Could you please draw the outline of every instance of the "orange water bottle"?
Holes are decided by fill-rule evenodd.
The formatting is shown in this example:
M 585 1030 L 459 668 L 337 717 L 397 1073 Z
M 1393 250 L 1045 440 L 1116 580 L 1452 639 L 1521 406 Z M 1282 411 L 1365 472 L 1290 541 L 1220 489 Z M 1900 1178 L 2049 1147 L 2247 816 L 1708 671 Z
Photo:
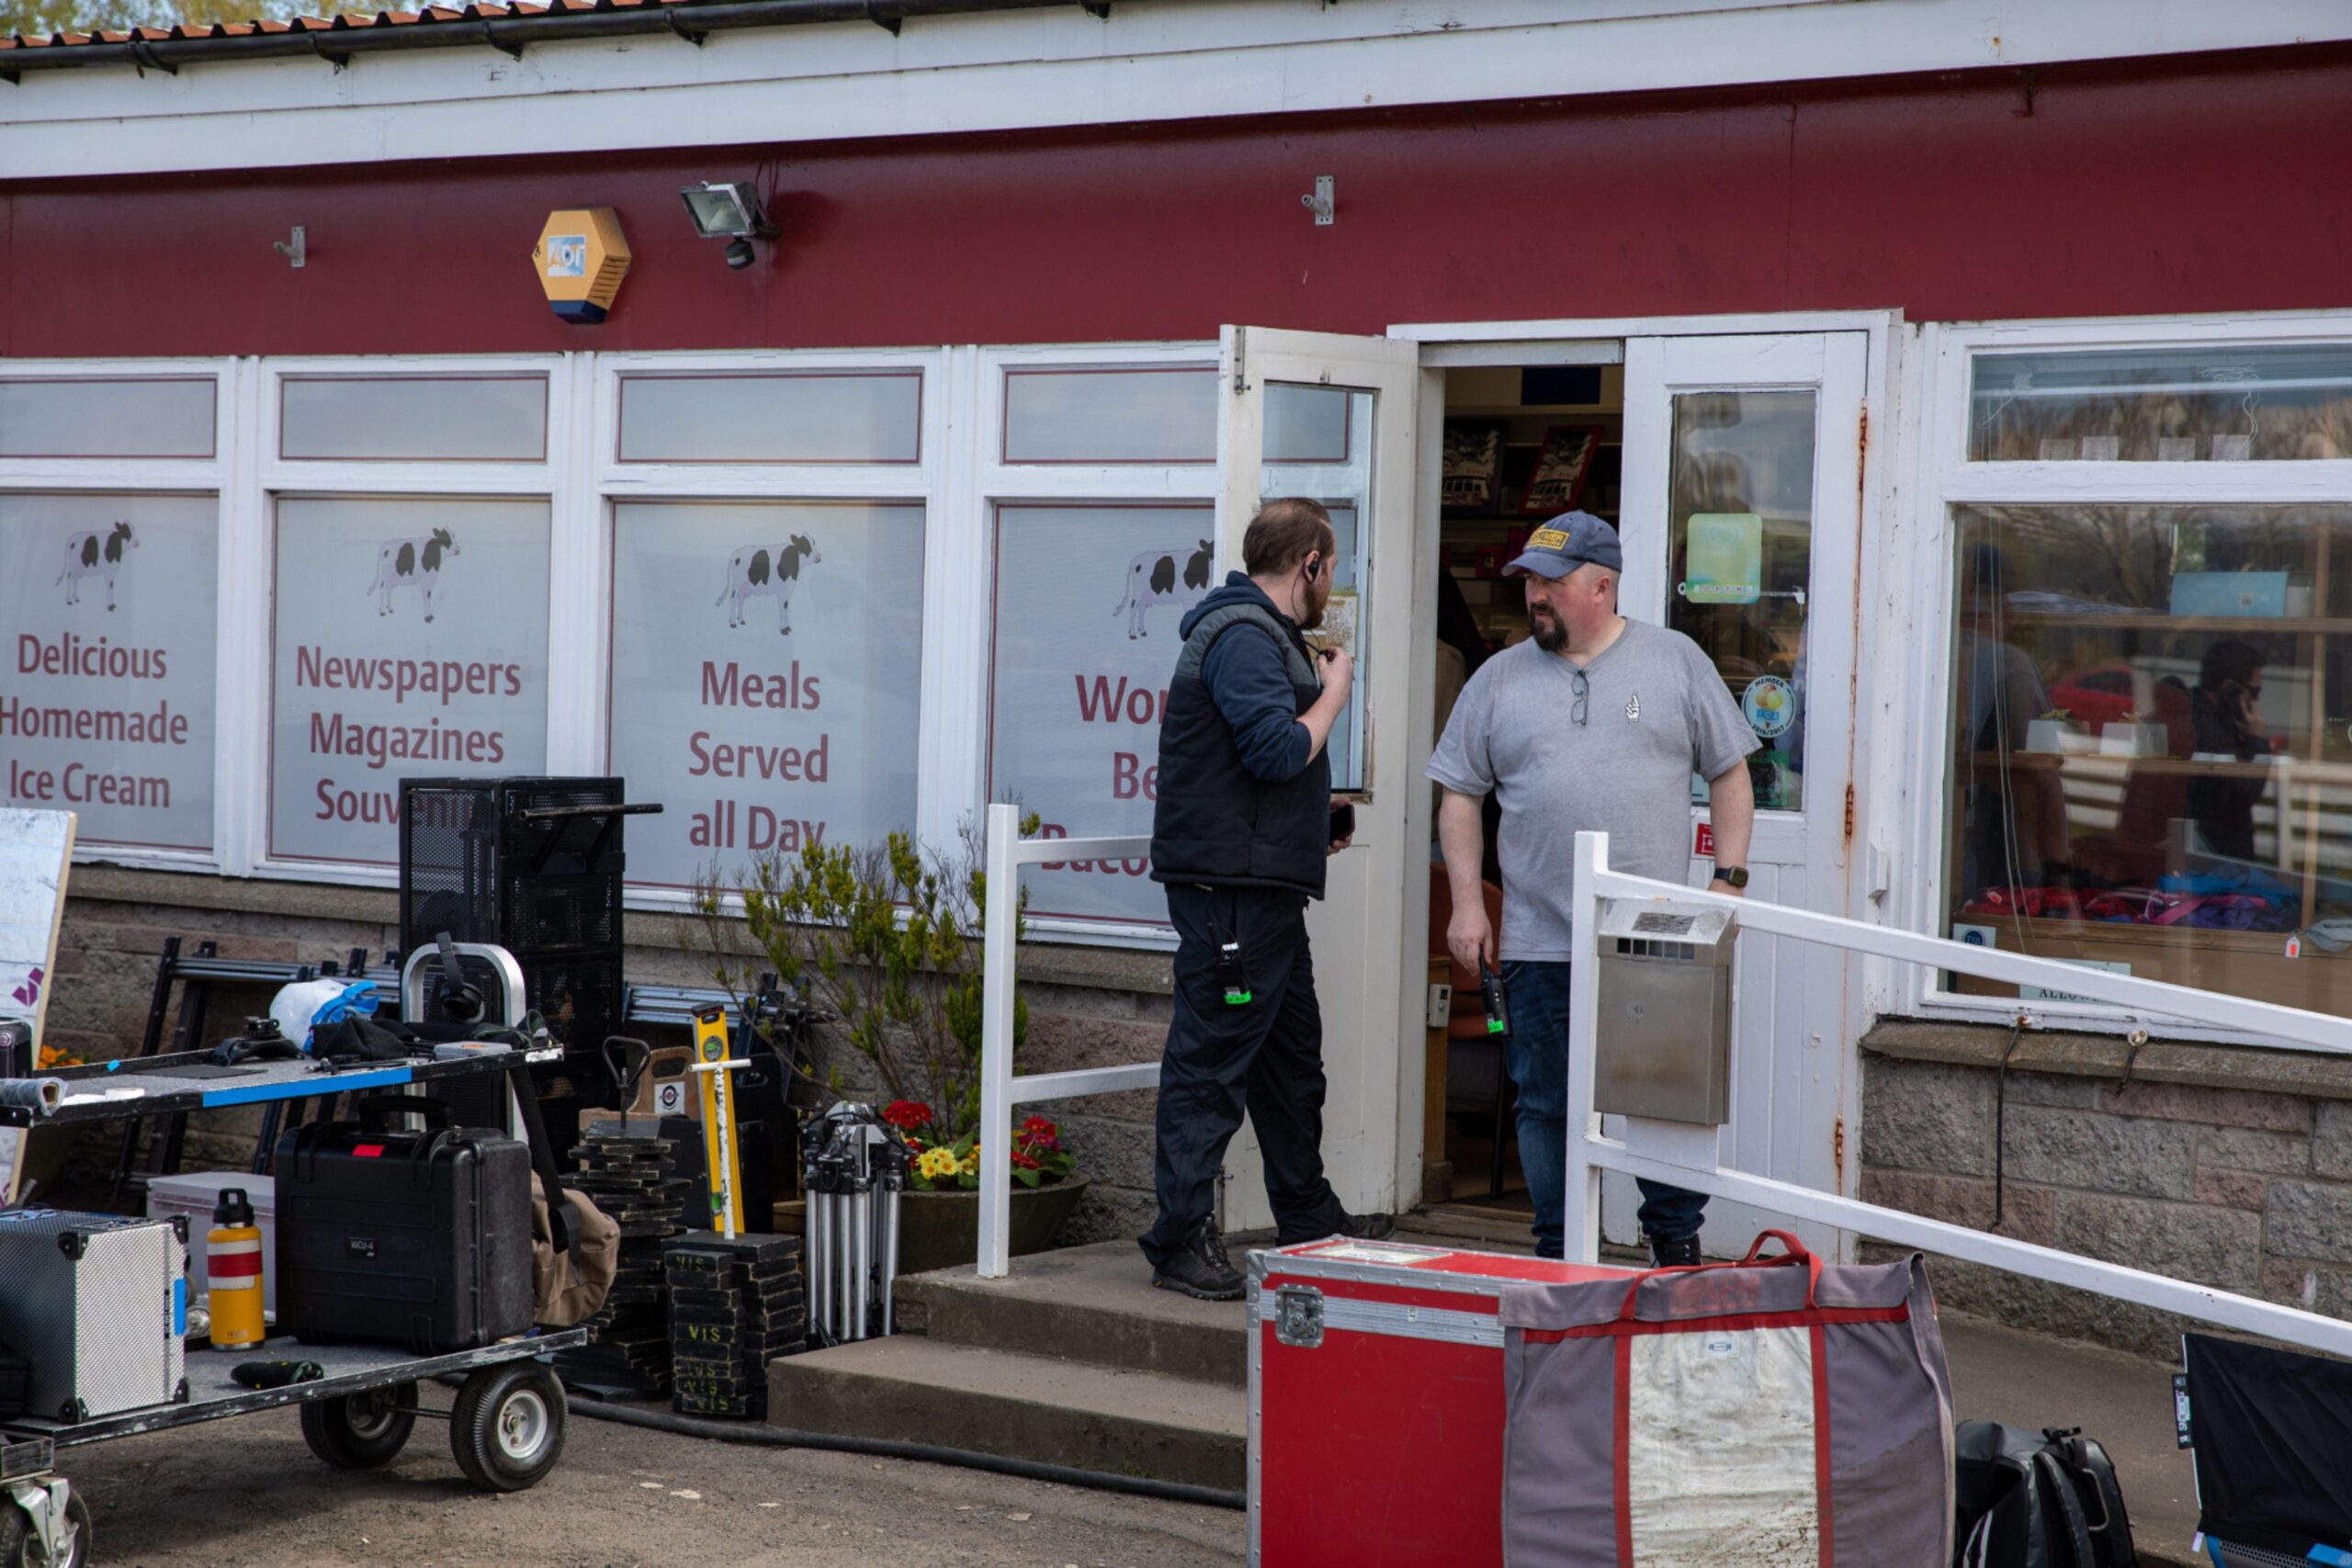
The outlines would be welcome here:
M 260 1345 L 266 1337 L 263 1281 L 263 1241 L 245 1190 L 226 1188 L 220 1192 L 206 1243 L 211 1344 L 215 1348 L 240 1349 Z

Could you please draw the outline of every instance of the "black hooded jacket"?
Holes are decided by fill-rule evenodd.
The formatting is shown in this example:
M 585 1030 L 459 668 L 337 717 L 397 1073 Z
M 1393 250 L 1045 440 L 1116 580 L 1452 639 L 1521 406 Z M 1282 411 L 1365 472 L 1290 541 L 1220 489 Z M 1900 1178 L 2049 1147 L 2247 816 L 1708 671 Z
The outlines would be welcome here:
M 1330 769 L 1327 751 L 1306 756 L 1312 742 L 1297 720 L 1322 693 L 1313 656 L 1297 628 L 1246 575 L 1236 571 L 1183 617 L 1184 642 L 1171 682 L 1160 732 L 1151 875 L 1162 883 L 1284 888 L 1319 898 L 1324 891 L 1329 826 Z

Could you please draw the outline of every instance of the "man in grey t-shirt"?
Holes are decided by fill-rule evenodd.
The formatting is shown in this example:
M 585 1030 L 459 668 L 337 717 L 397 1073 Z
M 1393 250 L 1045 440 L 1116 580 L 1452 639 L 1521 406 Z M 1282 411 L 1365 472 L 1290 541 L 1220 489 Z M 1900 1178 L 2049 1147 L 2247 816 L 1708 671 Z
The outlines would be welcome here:
M 1568 992 L 1574 840 L 1578 830 L 1608 831 L 1612 869 L 1675 883 L 1684 880 L 1690 852 L 1690 779 L 1694 771 L 1708 780 L 1716 860 L 1713 891 L 1741 892 L 1755 809 L 1745 758 L 1758 743 L 1707 655 L 1682 633 L 1623 618 L 1615 606 L 1623 554 L 1614 530 L 1589 513 L 1570 512 L 1536 531 L 1506 572 L 1525 577 L 1532 636 L 1485 663 L 1459 696 L 1427 772 L 1443 788 L 1439 831 L 1453 901 L 1447 943 L 1457 964 L 1483 973 L 1499 956 L 1480 889 L 1480 799 L 1492 790 L 1502 810 L 1498 854 L 1505 890 L 1499 964 L 1511 1019 L 1507 1064 L 1517 1092 L 1520 1156 L 1533 1203 L 1538 1255 L 1559 1258 L 1563 1243 Z M 1645 1180 L 1640 1217 L 1657 1266 L 1697 1262 L 1703 1195 Z

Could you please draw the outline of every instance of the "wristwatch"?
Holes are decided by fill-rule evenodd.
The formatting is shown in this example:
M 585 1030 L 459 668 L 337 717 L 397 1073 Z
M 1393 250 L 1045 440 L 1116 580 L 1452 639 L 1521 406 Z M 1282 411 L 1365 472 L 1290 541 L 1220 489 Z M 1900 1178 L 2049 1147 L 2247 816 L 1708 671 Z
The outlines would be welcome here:
M 1746 867 L 1717 865 L 1712 880 L 1723 882 L 1734 889 L 1744 889 L 1749 882 L 1749 874 Z

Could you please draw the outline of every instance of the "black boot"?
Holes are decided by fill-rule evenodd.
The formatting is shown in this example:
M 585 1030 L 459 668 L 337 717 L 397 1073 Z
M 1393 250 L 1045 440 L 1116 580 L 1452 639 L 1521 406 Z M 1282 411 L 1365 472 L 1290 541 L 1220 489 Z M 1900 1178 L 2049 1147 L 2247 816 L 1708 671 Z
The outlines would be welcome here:
M 1698 1266 L 1703 1262 L 1699 1238 L 1696 1235 L 1667 1240 L 1652 1235 L 1647 1238 L 1652 1266 L 1658 1269 Z
M 1278 1236 L 1278 1246 L 1287 1247 L 1324 1239 L 1328 1236 L 1374 1240 L 1384 1239 L 1395 1235 L 1396 1226 L 1393 1216 L 1385 1213 L 1349 1214 L 1342 1212 L 1338 1224 L 1327 1233 Z
M 1201 1300 L 1226 1301 L 1242 1297 L 1245 1280 L 1227 1257 L 1221 1235 L 1213 1218 L 1201 1221 L 1175 1254 L 1157 1267 L 1152 1283 Z

